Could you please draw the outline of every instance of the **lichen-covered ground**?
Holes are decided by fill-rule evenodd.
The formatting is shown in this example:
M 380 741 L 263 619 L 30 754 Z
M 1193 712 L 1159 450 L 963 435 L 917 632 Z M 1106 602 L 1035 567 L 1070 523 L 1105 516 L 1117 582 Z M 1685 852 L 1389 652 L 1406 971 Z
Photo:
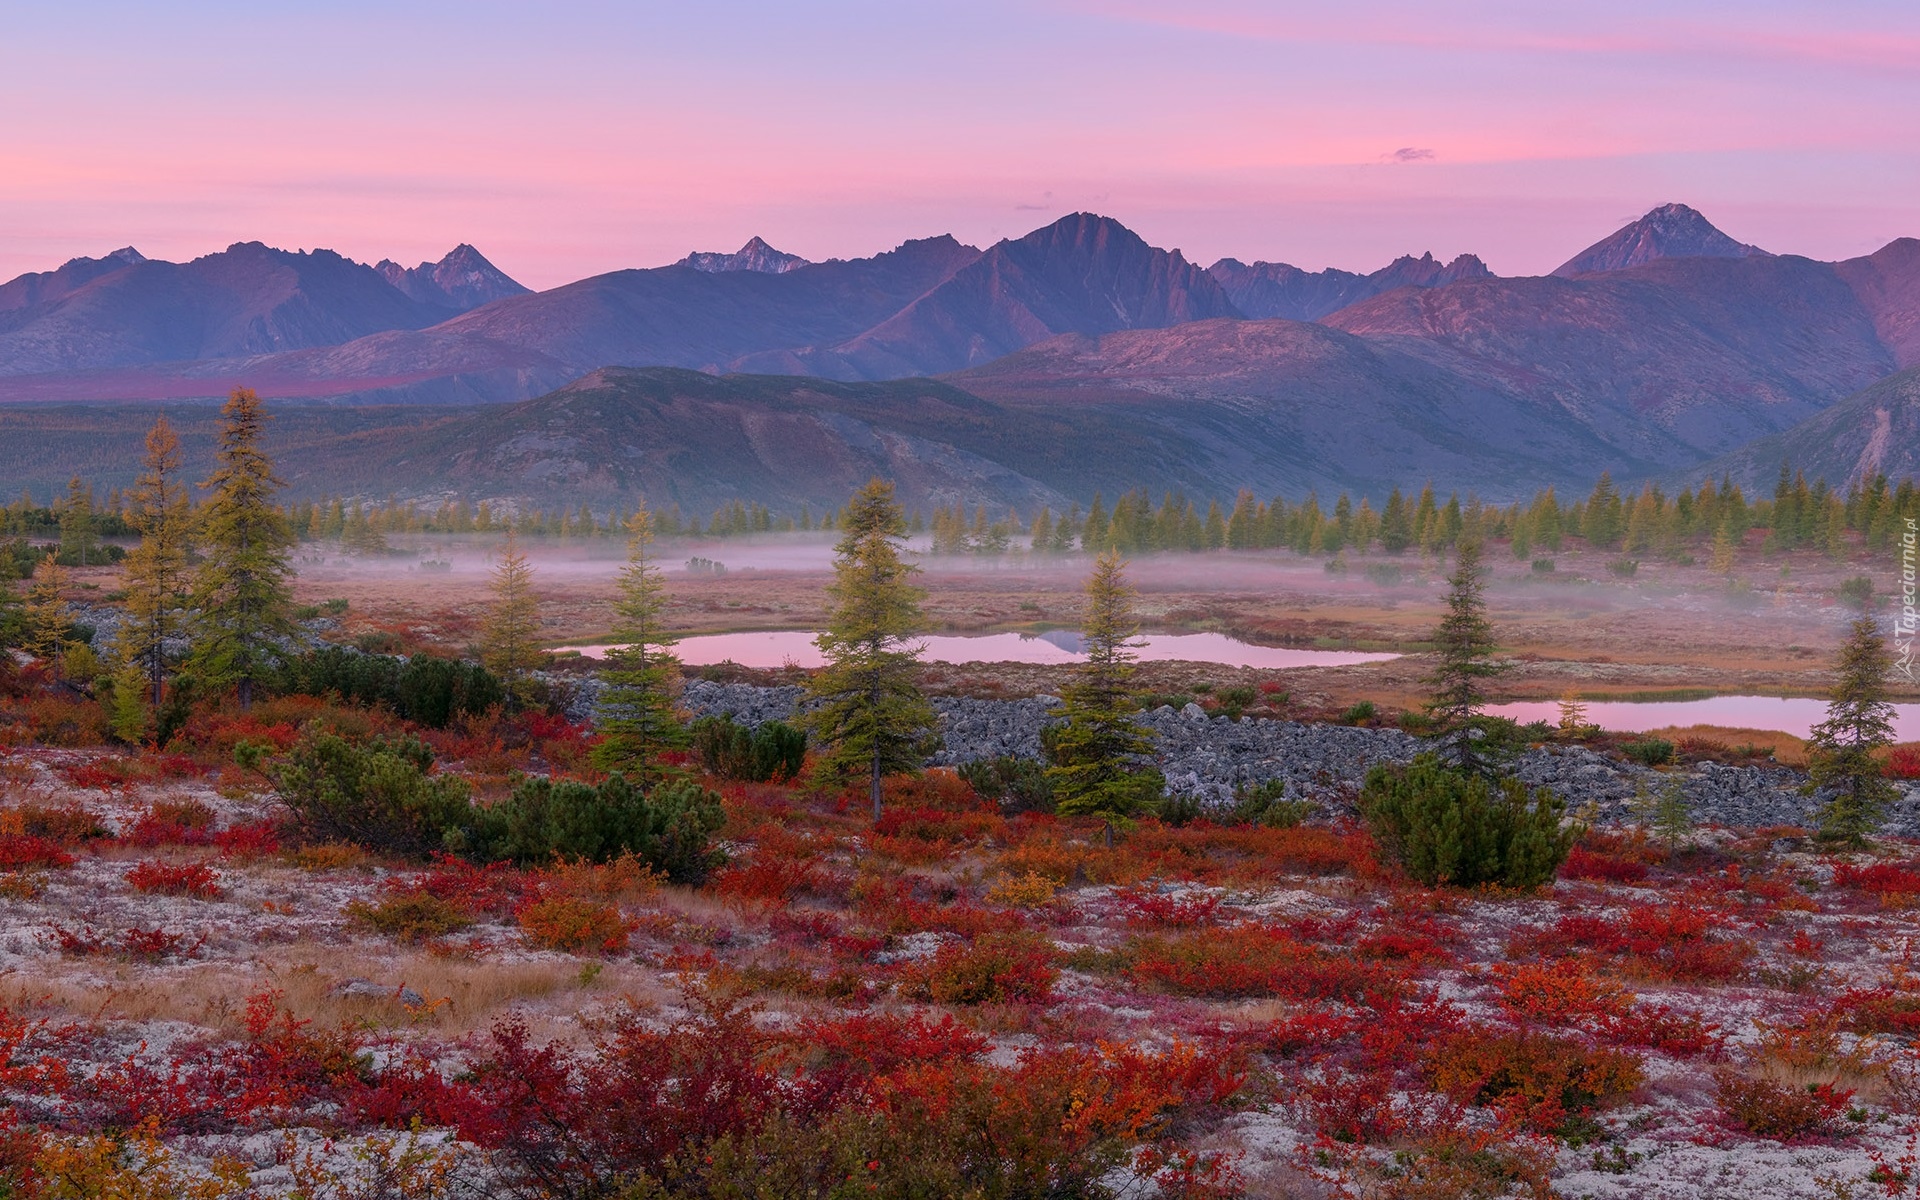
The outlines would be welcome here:
M 1312 822 L 1292 829 L 1141 823 L 1107 837 L 1100 824 L 998 812 L 947 773 L 894 782 L 877 826 L 856 800 L 806 787 L 724 783 L 727 863 L 700 886 L 665 885 L 629 864 L 529 871 L 390 859 L 295 837 L 263 776 L 231 764 L 238 738 L 286 742 L 305 719 L 371 732 L 392 719 L 294 699 L 202 718 L 166 756 L 92 747 L 45 698 L 8 702 L 12 743 L 0 761 L 0 1082 L 6 1087 L 7 1169 L 54 1161 L 101 1194 L 419 1195 L 572 1193 L 531 1171 L 554 1144 L 509 1084 L 535 1076 L 529 1049 L 551 1045 L 574 1080 L 546 1098 L 590 1143 L 623 1102 L 694 1148 L 780 1116 L 806 1118 L 776 1153 L 762 1133 L 753 1163 L 853 1161 L 878 1194 L 909 1194 L 914 1121 L 981 1137 L 1028 1120 L 1039 1133 L 992 1143 L 1011 1161 L 1064 1162 L 1123 1194 L 1294 1196 L 1858 1197 L 1913 1194 L 1920 1113 L 1920 977 L 1911 973 L 1920 867 L 1906 843 L 1844 858 L 1816 852 L 1798 831 L 1702 829 L 1671 848 L 1624 829 L 1588 835 L 1549 891 L 1521 895 L 1422 889 L 1381 868 L 1364 831 Z M 431 734 L 448 769 L 495 797 L 514 770 L 582 771 L 586 731 L 545 720 Z M 689 1063 L 739 1073 L 689 1093 Z M 736 1101 L 756 1089 L 782 1097 L 773 1109 Z

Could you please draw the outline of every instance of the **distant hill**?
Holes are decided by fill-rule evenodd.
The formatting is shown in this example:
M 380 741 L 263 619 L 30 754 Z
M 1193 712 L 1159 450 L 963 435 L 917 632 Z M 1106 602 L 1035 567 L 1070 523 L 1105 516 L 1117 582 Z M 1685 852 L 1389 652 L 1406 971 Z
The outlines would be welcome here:
M 1057 338 L 947 379 L 1005 407 L 1047 412 L 1106 411 L 1148 428 L 1202 464 L 1185 486 L 1204 493 L 1244 485 L 1294 498 L 1314 488 L 1326 499 L 1344 489 L 1383 497 L 1389 488 L 1427 480 L 1492 496 L 1591 478 L 1604 468 L 1632 477 L 1649 464 L 1557 412 L 1430 364 L 1417 356 L 1316 324 L 1282 321 L 1212 320 L 1167 329 Z
M 1079 212 L 1018 239 L 1001 241 L 926 294 L 854 338 L 823 350 L 748 357 L 735 365 L 744 370 L 794 370 L 847 379 L 880 379 L 933 374 L 979 365 L 1063 332 L 1094 334 L 1134 328 L 1159 328 L 1196 320 L 1241 316 L 1216 280 L 1176 252 L 1156 249 L 1114 219 Z
M 1639 458 L 1676 464 L 1721 453 L 1752 439 L 1789 427 L 1897 368 L 1893 353 L 1879 339 L 1873 317 L 1833 267 L 1800 257 L 1663 257 L 1634 268 L 1593 275 L 1468 281 L 1429 290 L 1404 289 L 1361 302 L 1326 318 L 1328 324 L 1564 414 Z
M 75 259 L 54 272 L 22 276 L 0 287 L 0 376 L 108 369 L 187 360 L 226 359 L 336 345 L 378 332 L 428 327 L 457 314 L 476 296 L 525 292 L 470 247 L 461 247 L 441 262 L 394 276 L 326 250 L 292 253 L 251 241 L 181 264 L 148 259 L 129 248 L 100 259 Z
M 1873 254 L 1836 263 L 1835 272 L 1847 283 L 1871 318 L 1880 339 L 1901 367 L 1920 365 L 1920 239 L 1902 237 Z
M 1563 277 L 1632 268 L 1664 258 L 1706 257 L 1732 258 L 1765 256 L 1767 252 L 1757 247 L 1738 242 L 1712 225 L 1700 212 L 1683 204 L 1668 204 L 1655 209 L 1578 254 L 1551 273 Z
M 1884 378 L 1794 427 L 1750 443 L 1674 478 L 1669 482 L 1690 482 L 1726 474 L 1746 487 L 1773 488 L 1782 462 L 1842 489 L 1864 477 L 1883 472 L 1895 480 L 1920 477 L 1920 366 Z
M 1402 286 L 1437 287 L 1467 279 L 1492 278 L 1492 274 L 1476 256 L 1465 253 L 1442 265 L 1430 252 L 1417 259 L 1406 255 L 1367 276 L 1332 268 L 1312 273 L 1284 263 L 1255 262 L 1250 265 L 1228 257 L 1219 261 L 1207 270 L 1222 286 L 1237 310 L 1253 319 L 1277 318 L 1302 321 L 1317 320 L 1350 305 Z
M 1726 236 L 1692 208 L 1668 204 L 1596 244 L 1550 277 L 1495 278 L 1476 256 L 1402 258 L 1368 275 L 1223 259 L 1206 271 L 1103 216 L 1080 212 L 982 251 L 946 236 L 908 242 L 871 258 L 804 263 L 753 238 L 737 254 L 697 254 L 669 267 L 614 272 L 527 294 L 464 245 L 437 265 L 365 267 L 324 251 L 296 255 L 249 243 L 189 264 L 152 263 L 130 249 L 0 284 L 0 402 L 213 399 L 244 383 L 273 400 L 456 405 L 550 401 L 591 376 L 598 396 L 613 386 L 604 369 L 677 369 L 645 385 L 624 374 L 618 387 L 658 410 L 644 434 L 666 447 L 707 445 L 681 414 L 744 430 L 747 411 L 805 409 L 817 428 L 863 426 L 973 456 L 924 489 L 987 488 L 984 462 L 1010 473 L 995 495 L 1037 495 L 1136 482 L 1206 491 L 1371 488 L 1429 474 L 1442 486 L 1498 491 L 1589 479 L 1602 464 L 1624 479 L 1684 470 L 1809 423 L 1840 401 L 1920 361 L 1920 241 L 1905 239 L 1841 264 L 1766 253 Z M 714 442 L 740 493 L 772 500 L 841 481 L 835 470 L 772 466 Z M 434 487 L 532 487 L 540 472 L 478 457 L 482 440 Z M 843 444 L 793 434 L 825 463 L 907 466 L 897 448 L 868 452 L 857 430 Z M 1018 439 L 881 411 L 939 395 L 953 421 L 1009 422 Z M 691 459 L 644 484 L 712 490 L 724 482 Z M 590 429 L 578 478 L 611 489 L 629 476 L 596 459 Z M 371 446 L 371 470 L 405 488 L 428 486 L 414 466 L 380 467 L 388 447 Z M 464 411 L 449 438 L 513 435 Z M 893 390 L 836 393 L 823 382 L 908 381 Z M 1020 459 L 1043 434 L 1052 459 Z M 687 370 L 727 381 L 711 396 Z

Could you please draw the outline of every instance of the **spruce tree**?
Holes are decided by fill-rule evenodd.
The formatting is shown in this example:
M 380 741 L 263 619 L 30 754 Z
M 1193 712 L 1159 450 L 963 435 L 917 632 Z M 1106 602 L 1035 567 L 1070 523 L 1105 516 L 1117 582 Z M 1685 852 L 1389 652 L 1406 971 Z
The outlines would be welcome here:
M 200 486 L 211 491 L 200 529 L 206 554 L 193 580 L 193 601 L 198 614 L 190 666 L 202 681 L 217 687 L 233 686 L 242 711 L 250 707 L 256 689 L 268 680 L 280 656 L 281 640 L 292 633 L 289 582 L 292 572 L 289 555 L 295 538 L 271 498 L 284 484 L 274 476 L 272 462 L 259 445 L 267 418 L 259 398 L 251 389 L 237 388 L 223 407 L 215 473 Z
M 917 664 L 922 648 L 911 640 L 921 620 L 920 602 L 924 593 L 909 582 L 919 568 L 902 560 L 906 529 L 892 484 L 875 478 L 855 494 L 845 512 L 835 553 L 835 581 L 827 588 L 834 605 L 827 629 L 815 641 L 829 662 L 810 679 L 809 689 L 818 704 L 805 721 L 823 748 L 822 769 L 840 778 L 866 774 L 874 820 L 881 815 L 883 775 L 898 772 L 915 772 L 939 743 L 936 715 L 916 685 Z
M 1807 745 L 1809 793 L 1828 797 L 1820 812 L 1818 836 L 1824 842 L 1861 846 L 1877 825 L 1884 807 L 1897 796 L 1897 789 L 1884 775 L 1876 754 L 1893 741 L 1893 707 L 1886 699 L 1885 679 L 1892 659 L 1875 616 L 1865 613 L 1854 621 L 1836 662 L 1837 677 L 1825 720 L 1812 728 Z
M 1658 792 L 1650 791 L 1643 782 L 1637 791 L 1635 805 L 1642 826 L 1666 844 L 1669 858 L 1676 854 L 1680 842 L 1692 832 L 1693 826 L 1690 804 L 1685 795 L 1683 780 L 1671 777 L 1663 783 Z
M 1484 771 L 1485 765 L 1474 746 L 1473 727 L 1486 702 L 1484 680 L 1503 672 L 1508 665 L 1492 657 L 1495 645 L 1486 612 L 1484 574 L 1479 543 L 1463 542 L 1457 550 L 1455 570 L 1450 578 L 1445 613 L 1433 636 L 1438 658 L 1434 672 L 1426 679 L 1433 689 L 1426 709 L 1436 724 L 1448 757 L 1461 769 L 1472 772 Z
M 678 679 L 678 663 L 671 650 L 676 639 L 665 627 L 666 589 L 663 574 L 653 553 L 654 517 L 643 502 L 627 521 L 629 559 L 618 580 L 612 636 L 620 644 L 608 652 L 604 678 L 609 685 L 602 701 L 600 727 L 606 736 L 593 752 L 596 764 L 642 778 L 655 774 L 660 754 L 685 744 L 686 734 L 673 710 L 673 692 Z
M 482 629 L 482 663 L 499 678 L 512 703 L 520 706 L 532 700 L 533 688 L 531 673 L 540 663 L 538 601 L 533 589 L 533 568 L 519 547 L 516 534 L 510 526 L 489 586 L 494 597 Z
M 1138 625 L 1133 606 L 1134 589 L 1126 582 L 1123 563 L 1116 551 L 1099 556 L 1084 588 L 1086 598 L 1081 629 L 1086 662 L 1065 694 L 1059 723 L 1048 730 L 1045 739 L 1050 764 L 1046 772 L 1062 815 L 1097 815 L 1111 820 L 1128 818 L 1154 802 L 1162 788 L 1157 772 L 1138 770 L 1136 760 L 1152 752 L 1151 733 L 1134 719 L 1135 705 L 1127 687 L 1134 669 Z
M 164 644 L 183 622 L 175 616 L 187 589 L 191 513 L 187 487 L 180 478 L 181 462 L 178 440 L 163 415 L 147 434 L 143 469 L 132 492 L 128 520 L 141 539 L 125 560 L 126 615 L 115 645 L 118 656 L 144 678 L 149 705 L 157 706 L 162 702 L 166 675 Z M 123 673 L 116 673 L 116 687 L 124 682 Z

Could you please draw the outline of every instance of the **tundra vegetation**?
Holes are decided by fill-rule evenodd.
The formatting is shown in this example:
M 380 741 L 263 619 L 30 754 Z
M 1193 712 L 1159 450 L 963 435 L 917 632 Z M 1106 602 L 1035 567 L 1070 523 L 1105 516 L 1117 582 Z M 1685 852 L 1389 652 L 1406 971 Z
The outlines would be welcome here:
M 0 726 L 0 899 L 7 924 L 0 988 L 0 1193 L 14 1198 L 971 1196 L 1366 1197 L 1620 1196 L 1742 1185 L 1754 1195 L 1912 1195 L 1920 1133 L 1920 990 L 1905 951 L 1920 887 L 1915 849 L 1860 822 L 1887 777 L 1920 775 L 1914 755 L 1877 752 L 1874 626 L 1855 626 L 1814 770 L 1835 838 L 1800 829 L 1722 829 L 1692 818 L 1678 789 L 1655 788 L 1632 822 L 1595 828 L 1503 773 L 1517 741 L 1589 737 L 1577 709 L 1561 729 L 1504 727 L 1482 711 L 1496 633 L 1463 552 L 1433 659 L 1435 755 L 1377 773 L 1360 793 L 1310 810 L 1260 788 L 1214 810 L 1151 803 L 1126 650 L 1137 627 L 1119 549 L 1105 545 L 1088 581 L 1082 631 L 1095 648 L 1045 764 L 1013 760 L 920 770 L 935 722 L 915 683 L 916 590 L 899 544 L 910 522 L 879 483 L 834 515 L 839 571 L 813 741 L 787 725 L 679 727 L 666 637 L 645 638 L 660 582 L 635 519 L 619 617 L 651 648 L 609 667 L 628 726 L 569 721 L 539 657 L 478 663 L 374 654 L 274 637 L 289 545 L 219 477 L 197 511 L 147 485 L 126 528 L 221 564 L 202 589 L 155 566 L 160 547 L 134 546 L 123 605 L 136 619 L 105 662 L 86 663 L 58 564 L 0 555 L 40 593 L 1 588 Z M 537 628 L 540 593 L 531 578 L 496 598 L 523 627 Z M 271 463 L 239 456 L 251 495 L 270 489 Z M 1393 536 L 1419 537 L 1418 505 L 1401 502 Z

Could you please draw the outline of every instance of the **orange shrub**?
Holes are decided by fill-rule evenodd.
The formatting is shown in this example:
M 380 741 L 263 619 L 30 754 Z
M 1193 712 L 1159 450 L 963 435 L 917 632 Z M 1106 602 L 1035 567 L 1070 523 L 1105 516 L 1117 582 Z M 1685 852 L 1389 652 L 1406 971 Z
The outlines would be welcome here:
M 1838 1090 L 1832 1085 L 1795 1086 L 1762 1074 L 1752 1074 L 1730 1066 L 1714 1071 L 1718 1104 L 1730 1123 L 1751 1134 L 1774 1141 L 1839 1132 L 1839 1122 L 1851 1106 L 1852 1090 Z
M 1618 1049 L 1589 1049 L 1574 1040 L 1536 1032 L 1479 1028 L 1446 1037 L 1428 1049 L 1423 1065 L 1432 1085 L 1463 1103 L 1502 1109 L 1510 1119 L 1542 1133 L 1558 1130 L 1571 1118 L 1626 1098 L 1645 1078 L 1638 1056 Z
M 1595 980 L 1578 960 L 1563 960 L 1542 964 L 1496 964 L 1493 968 L 1500 989 L 1499 1002 L 1516 1019 L 1554 1024 L 1572 1024 L 1625 1014 L 1632 1006 L 1633 994 L 1618 986 Z
M 98 814 L 83 806 L 69 804 L 57 808 L 36 804 L 25 804 L 15 808 L 0 810 L 0 832 L 26 833 L 68 847 L 88 840 L 112 838 L 112 833 Z
M 517 919 L 530 939 L 543 947 L 573 953 L 589 950 L 600 953 L 616 953 L 626 949 L 634 924 L 623 917 L 618 909 L 611 905 L 572 897 L 554 896 L 529 903 L 518 910 Z
M 1017 932 L 988 933 L 969 943 L 950 943 L 941 947 L 931 958 L 903 970 L 902 992 L 910 996 L 950 1005 L 1033 1003 L 1045 1004 L 1052 999 L 1052 986 L 1057 976 L 1052 945 L 1036 935 Z
M 105 712 L 101 705 L 63 695 L 42 694 L 11 705 L 29 742 L 47 746 L 80 747 L 106 745 L 110 735 Z
M 949 768 L 931 768 L 916 776 L 900 775 L 889 776 L 883 779 L 883 821 L 890 810 L 897 808 L 991 815 L 992 806 L 983 801 L 969 784 Z

